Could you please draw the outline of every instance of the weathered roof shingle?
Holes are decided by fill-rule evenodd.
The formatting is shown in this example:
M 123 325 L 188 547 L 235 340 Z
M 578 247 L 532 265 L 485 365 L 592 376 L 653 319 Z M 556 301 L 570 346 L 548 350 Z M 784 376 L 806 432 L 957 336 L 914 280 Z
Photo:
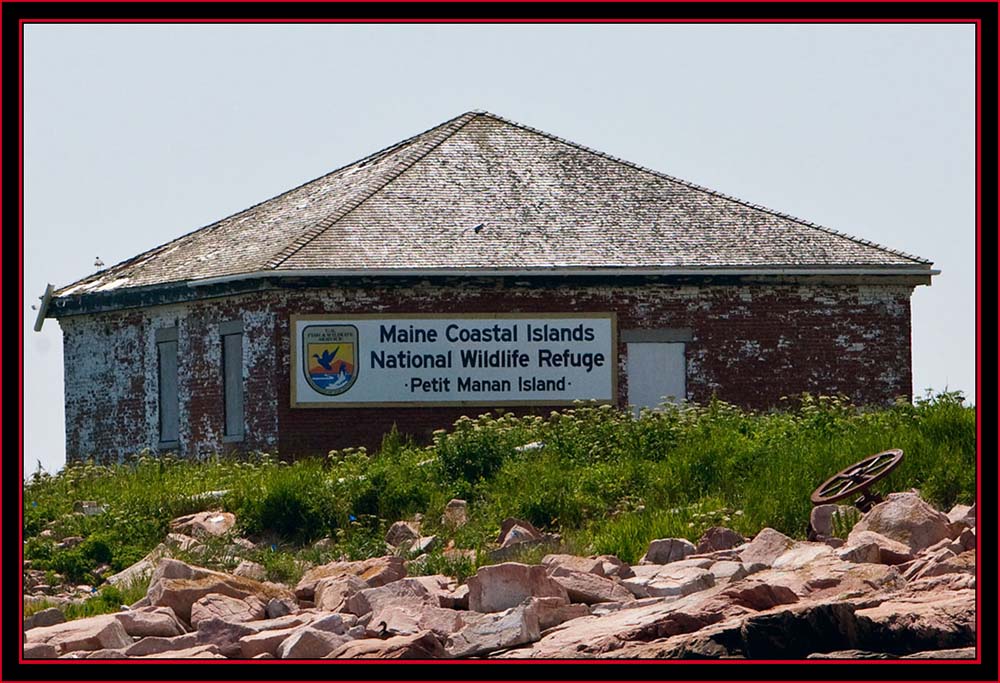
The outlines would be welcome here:
M 486 112 L 469 112 L 416 136 L 57 291 L 56 296 L 272 271 L 435 271 L 498 270 L 746 268 L 929 268 L 930 262 L 726 196 L 601 153 Z

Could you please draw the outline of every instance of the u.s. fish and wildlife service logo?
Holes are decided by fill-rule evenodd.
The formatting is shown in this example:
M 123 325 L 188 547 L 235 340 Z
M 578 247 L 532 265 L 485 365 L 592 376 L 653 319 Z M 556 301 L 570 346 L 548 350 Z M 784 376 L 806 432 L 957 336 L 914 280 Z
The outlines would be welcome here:
M 358 329 L 352 325 L 309 325 L 302 332 L 302 355 L 305 375 L 309 385 L 318 392 L 330 396 L 342 394 L 349 390 L 356 380 L 358 372 Z

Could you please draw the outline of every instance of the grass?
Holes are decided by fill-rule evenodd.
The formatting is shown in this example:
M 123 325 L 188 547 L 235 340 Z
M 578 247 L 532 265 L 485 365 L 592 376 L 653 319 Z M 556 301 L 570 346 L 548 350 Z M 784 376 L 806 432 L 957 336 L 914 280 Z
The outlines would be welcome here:
M 68 620 L 117 612 L 121 609 L 121 605 L 130 605 L 144 597 L 148 588 L 149 576 L 144 576 L 122 586 L 105 585 L 99 588 L 93 596 L 85 600 L 80 604 L 71 603 L 60 606 L 55 601 L 42 601 L 26 604 L 24 608 L 24 617 L 30 616 L 45 609 L 59 606 L 62 610 Z
M 459 548 L 485 550 L 498 534 L 500 522 L 509 515 L 525 519 L 543 530 L 560 533 L 573 553 L 611 553 L 635 563 L 653 538 L 684 537 L 695 541 L 709 526 L 724 525 L 750 536 L 766 526 L 804 539 L 813 489 L 832 474 L 867 455 L 890 448 L 903 448 L 906 460 L 877 488 L 883 491 L 917 489 L 940 510 L 975 500 L 976 414 L 957 393 L 943 393 L 877 410 L 856 408 L 842 398 L 801 396 L 788 400 L 786 409 L 755 414 L 715 400 L 706 406 L 684 405 L 643 412 L 639 419 L 613 407 L 584 405 L 545 416 L 502 413 L 460 418 L 451 430 L 436 431 L 431 446 L 419 446 L 393 431 L 376 454 L 353 448 L 289 464 L 264 453 L 240 461 L 213 457 L 199 463 L 141 453 L 126 463 L 111 465 L 75 464 L 54 476 L 38 471 L 24 486 L 25 555 L 34 568 L 59 573 L 72 582 L 100 582 L 92 571 L 104 562 L 117 571 L 133 563 L 163 540 L 171 518 L 204 509 L 220 508 L 236 513 L 239 533 L 259 545 L 241 556 L 264 565 L 270 580 L 295 583 L 306 565 L 342 558 L 357 559 L 385 554 L 384 533 L 394 521 L 423 515 L 423 531 Z M 239 558 L 231 552 L 230 539 L 219 539 L 192 561 L 231 570 Z M 434 551 L 416 571 L 470 575 L 476 567 Z M 456 531 L 440 526 L 446 503 L 455 496 L 469 501 L 469 523 Z M 83 536 L 84 542 L 68 550 L 39 535 L 46 527 L 60 536 Z M 73 514 L 73 503 L 87 499 L 108 506 L 104 515 Z M 321 552 L 310 545 L 327 536 L 333 544 Z M 199 498 L 200 493 L 225 490 L 218 499 Z M 543 442 L 539 450 L 517 450 L 528 442 Z

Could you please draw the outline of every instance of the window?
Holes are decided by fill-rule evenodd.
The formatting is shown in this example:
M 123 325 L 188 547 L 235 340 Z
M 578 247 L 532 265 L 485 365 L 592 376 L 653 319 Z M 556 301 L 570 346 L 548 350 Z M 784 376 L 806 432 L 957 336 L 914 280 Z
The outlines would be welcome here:
M 179 430 L 179 407 L 177 385 L 178 377 L 177 354 L 177 327 L 157 329 L 155 335 L 158 365 L 159 442 L 161 446 L 177 445 Z
M 627 346 L 628 403 L 633 406 L 636 413 L 643 407 L 655 408 L 666 401 L 680 401 L 686 399 L 686 378 L 685 345 L 691 338 L 691 330 L 642 330 L 626 331 L 622 333 L 622 340 Z
M 224 393 L 224 441 L 238 441 L 244 438 L 244 398 L 242 373 L 243 367 L 243 332 L 242 321 L 230 321 L 220 324 L 220 332 L 222 344 L 222 366 Z

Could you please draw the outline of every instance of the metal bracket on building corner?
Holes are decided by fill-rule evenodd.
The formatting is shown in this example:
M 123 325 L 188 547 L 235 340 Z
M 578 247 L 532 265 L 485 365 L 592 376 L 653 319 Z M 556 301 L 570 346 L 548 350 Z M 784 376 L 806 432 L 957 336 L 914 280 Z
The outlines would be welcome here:
M 48 284 L 41 299 L 42 300 L 40 305 L 34 326 L 34 331 L 37 332 L 41 331 L 49 304 L 53 293 L 53 284 Z

